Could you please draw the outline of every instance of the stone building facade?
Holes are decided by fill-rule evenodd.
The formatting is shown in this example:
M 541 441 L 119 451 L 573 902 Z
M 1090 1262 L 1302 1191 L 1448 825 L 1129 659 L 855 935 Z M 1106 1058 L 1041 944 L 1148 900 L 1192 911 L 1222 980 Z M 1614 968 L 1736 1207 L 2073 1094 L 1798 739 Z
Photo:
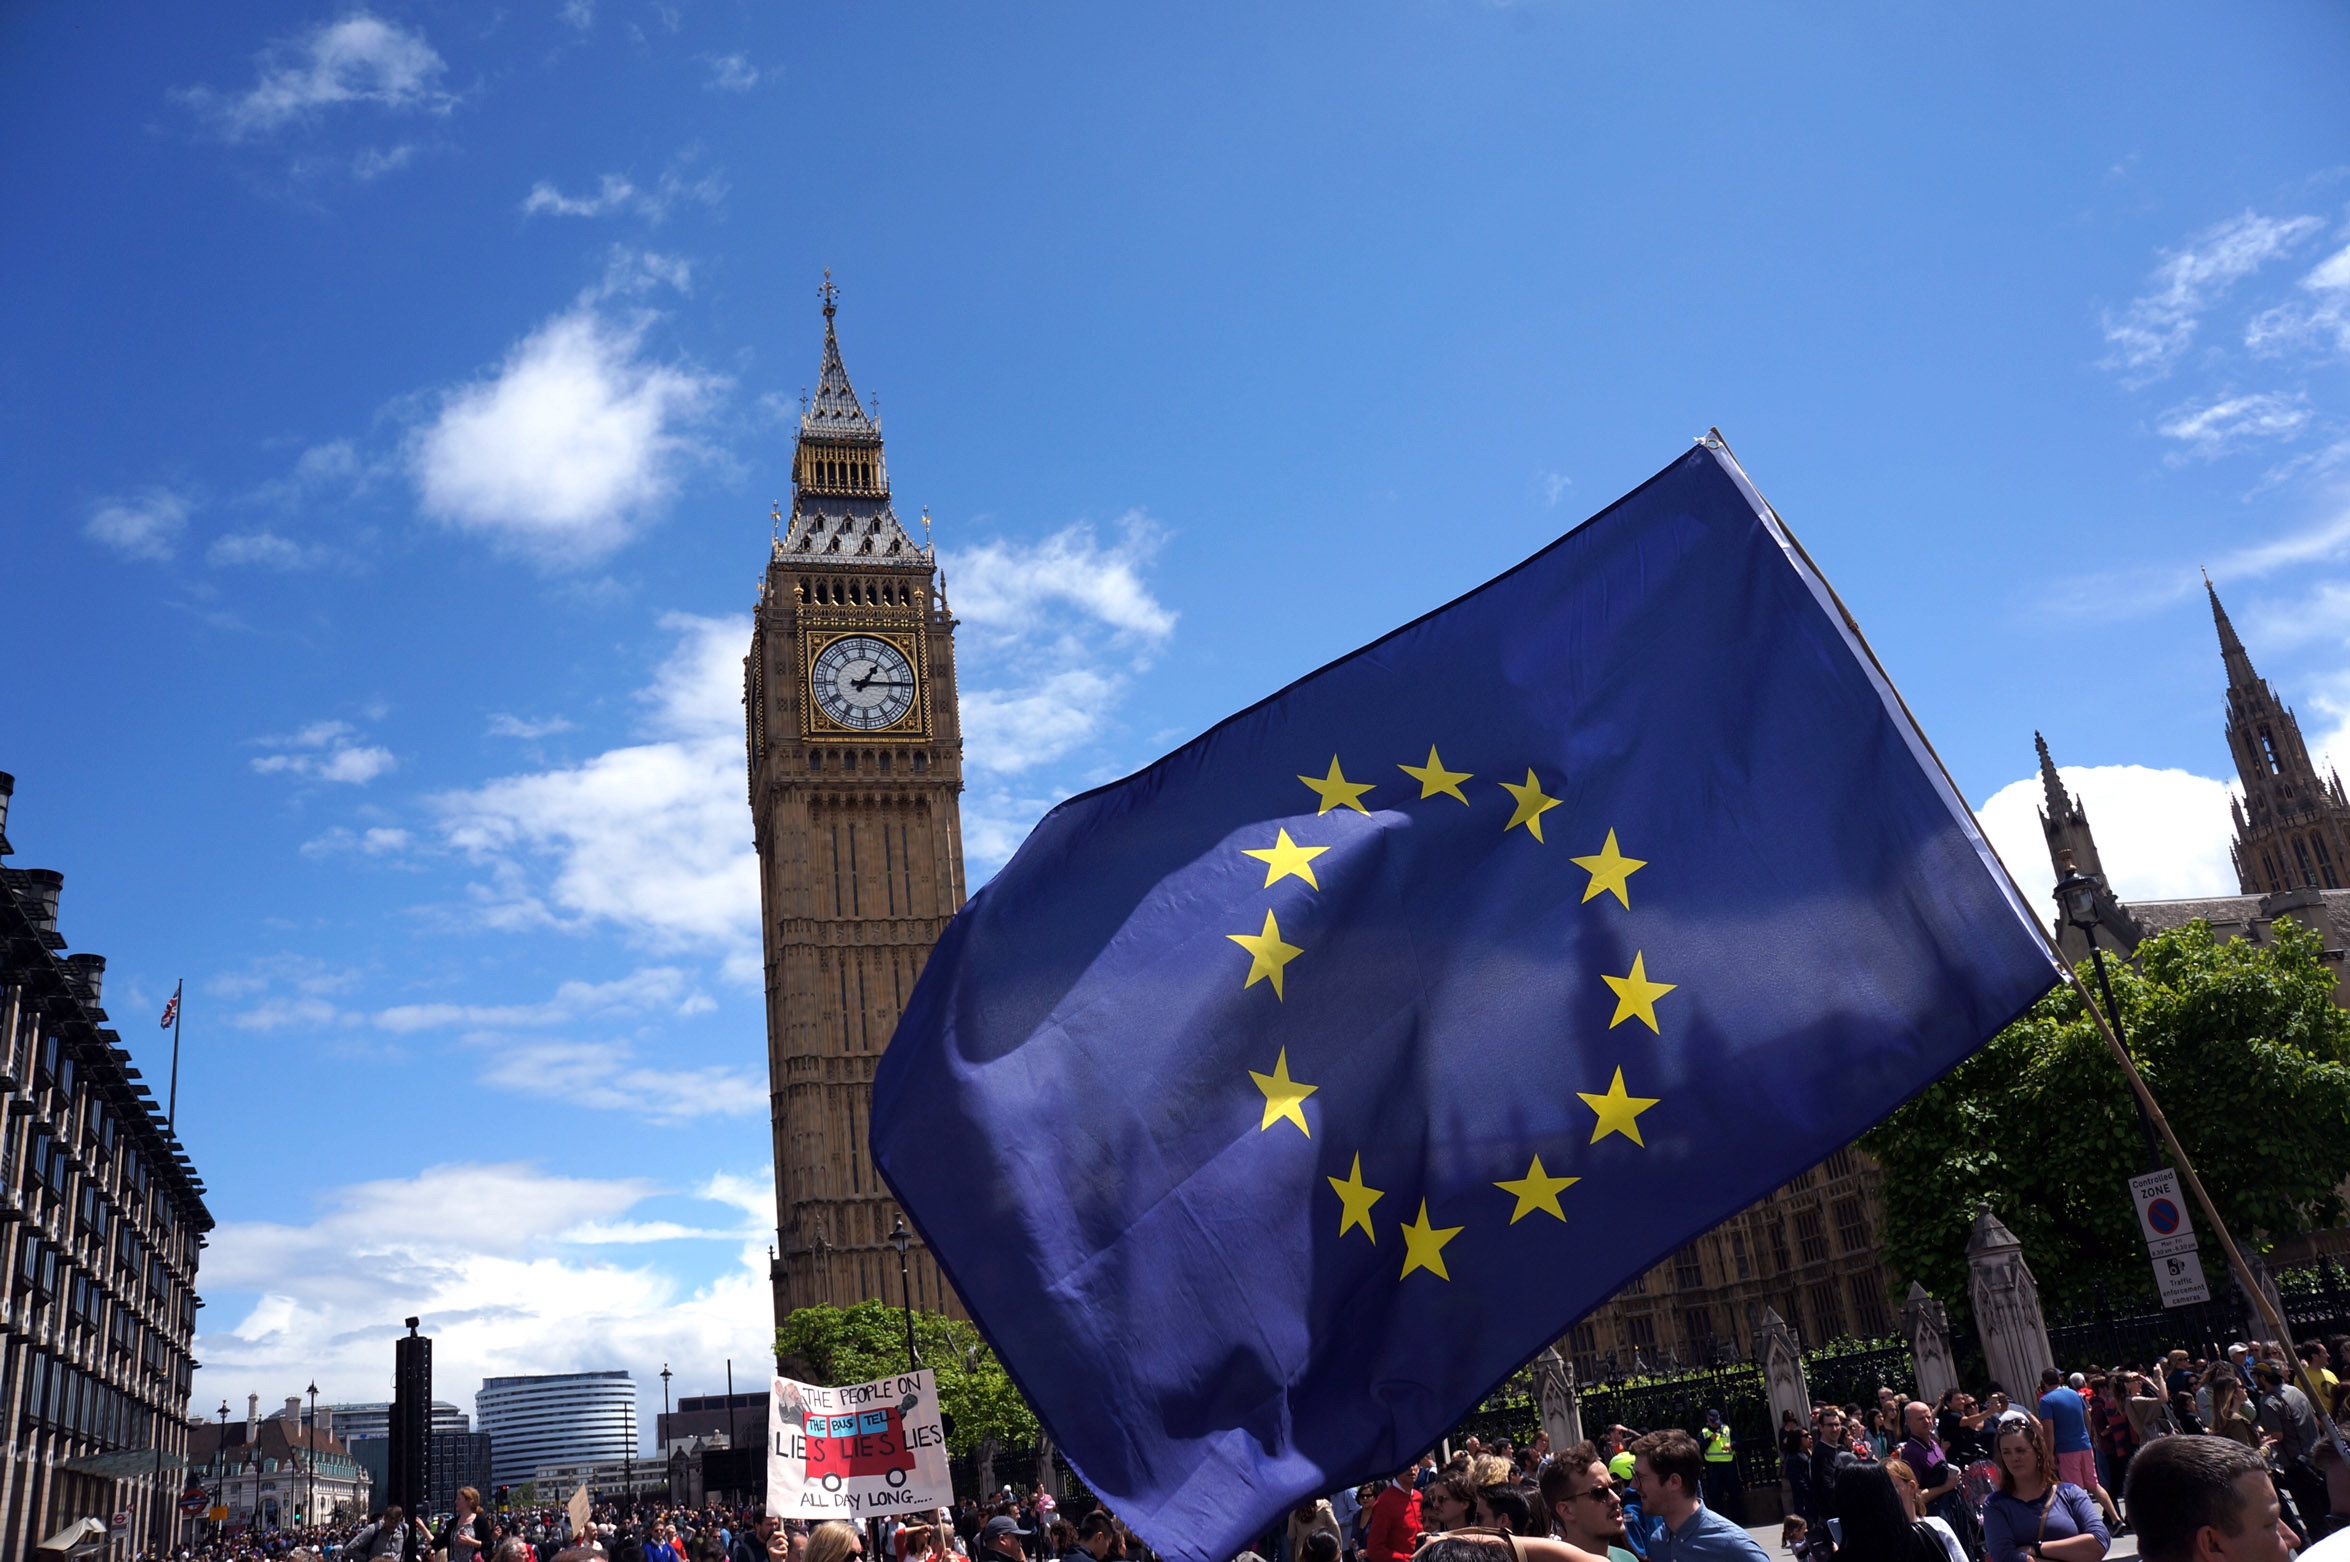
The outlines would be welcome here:
M 333 1434 L 309 1427 L 298 1400 L 289 1398 L 286 1409 L 268 1418 L 261 1417 L 254 1394 L 242 1420 L 209 1422 L 198 1416 L 190 1427 L 189 1452 L 192 1477 L 229 1509 L 230 1527 L 266 1533 L 318 1523 L 351 1521 L 378 1510 L 370 1501 L 375 1483 L 368 1469 Z
M 1882 1261 L 1883 1181 L 1879 1166 L 1857 1147 L 1848 1147 L 1690 1242 L 1590 1313 L 1558 1343 L 1585 1383 L 1650 1368 L 1756 1356 L 1756 1334 L 1765 1309 L 1777 1312 L 1807 1348 L 1841 1337 L 1880 1338 L 1895 1332 L 1894 1279 Z
M 851 388 L 834 330 L 835 298 L 828 277 L 824 294 L 825 335 L 818 390 L 799 422 L 789 520 L 780 515 L 760 591 L 745 674 L 749 791 L 760 869 L 778 1238 L 771 1276 L 777 1321 L 801 1306 L 898 1299 L 900 1261 L 888 1238 L 899 1211 L 870 1164 L 866 1132 L 874 1069 L 930 950 L 965 897 L 959 803 L 963 772 L 951 617 L 931 546 L 910 537 L 895 513 L 881 430 Z M 918 1242 L 909 1262 L 915 1307 L 959 1314 L 959 1304 Z
M 133 1553 L 169 1538 L 186 1457 L 198 1255 L 212 1221 L 194 1168 L 101 1008 L 103 957 L 69 954 L 57 924 L 62 876 L 48 870 L 0 868 L 0 1557 L 30 1556 L 38 1542 L 78 1518 L 129 1514 Z M 12 851 L 4 831 L 14 779 L 0 774 L 0 857 Z

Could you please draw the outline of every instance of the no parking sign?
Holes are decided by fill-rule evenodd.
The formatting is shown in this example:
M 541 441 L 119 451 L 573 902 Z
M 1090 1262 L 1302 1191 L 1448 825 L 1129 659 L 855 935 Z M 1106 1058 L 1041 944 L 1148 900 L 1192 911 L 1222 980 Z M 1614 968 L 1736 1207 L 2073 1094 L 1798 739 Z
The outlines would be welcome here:
M 2200 1263 L 2192 1221 L 2182 1195 L 2176 1170 L 2168 1168 L 2131 1178 L 2131 1186 L 2162 1301 L 2165 1307 L 2198 1304 L 2209 1300 L 2209 1288 Z

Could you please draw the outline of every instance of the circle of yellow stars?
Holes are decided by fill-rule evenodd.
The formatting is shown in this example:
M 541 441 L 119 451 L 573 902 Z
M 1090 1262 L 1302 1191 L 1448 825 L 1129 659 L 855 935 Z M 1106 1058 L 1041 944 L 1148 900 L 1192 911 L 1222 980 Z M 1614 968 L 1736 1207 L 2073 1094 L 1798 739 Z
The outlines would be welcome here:
M 1601 975 L 1615 999 L 1608 1030 L 1634 1019 L 1660 1036 L 1657 1002 L 1677 990 L 1677 984 L 1654 980 L 1647 972 L 1644 952 L 1635 950 L 1628 973 Z M 1276 1002 L 1284 1000 L 1283 970 L 1306 950 L 1283 939 L 1275 912 L 1268 908 L 1259 931 L 1225 935 L 1250 955 L 1243 989 L 1267 983 Z M 1303 1105 L 1320 1087 L 1294 1079 L 1282 1047 L 1270 1073 L 1248 1070 L 1263 1099 L 1260 1133 L 1286 1122 L 1309 1139 L 1313 1136 Z M 1638 1119 L 1660 1099 L 1630 1094 L 1620 1065 L 1603 1092 L 1576 1092 L 1595 1115 L 1591 1145 L 1618 1134 L 1645 1149 Z M 1631 877 L 1648 862 L 1625 854 L 1612 826 L 1595 852 L 1567 859 L 1587 876 L 1580 903 L 1608 896 L 1629 911 Z M 1492 1184 L 1513 1199 L 1509 1225 L 1539 1213 L 1567 1223 L 1561 1195 L 1581 1178 L 1552 1173 L 1535 1153 L 1524 1175 Z M 1399 1280 L 1422 1271 L 1449 1282 L 1442 1251 L 1465 1227 L 1434 1227 L 1423 1198 L 1414 1219 L 1397 1226 L 1405 1249 Z M 1242 855 L 1265 864 L 1264 889 L 1293 877 L 1319 893 L 1313 862 L 1331 848 L 1299 842 L 1282 826 L 1269 846 L 1242 848 Z M 1376 1246 L 1374 1208 L 1389 1192 L 1365 1183 L 1359 1151 L 1345 1175 L 1325 1178 L 1341 1204 L 1338 1237 L 1357 1231 Z M 1514 805 L 1502 833 L 1522 828 L 1536 845 L 1546 844 L 1542 819 L 1563 800 L 1547 794 L 1535 768 L 1528 767 L 1523 782 L 1495 781 Z M 1368 816 L 1364 800 L 1380 783 L 1349 779 L 1335 753 L 1323 775 L 1298 774 L 1296 778 L 1317 797 L 1316 818 L 1343 807 Z M 1446 798 L 1470 805 L 1462 784 L 1478 779 L 1473 773 L 1449 769 L 1432 743 L 1423 764 L 1397 766 L 1418 785 L 1417 801 Z

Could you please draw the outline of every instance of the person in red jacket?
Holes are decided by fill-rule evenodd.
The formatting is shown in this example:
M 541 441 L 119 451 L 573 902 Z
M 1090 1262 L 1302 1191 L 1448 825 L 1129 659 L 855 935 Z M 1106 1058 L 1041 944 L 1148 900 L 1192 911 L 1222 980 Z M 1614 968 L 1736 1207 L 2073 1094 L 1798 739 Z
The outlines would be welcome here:
M 1416 1549 L 1421 1529 L 1420 1495 L 1411 1483 L 1416 1469 L 1416 1460 L 1384 1486 L 1373 1503 L 1365 1544 L 1366 1562 L 1406 1562 Z

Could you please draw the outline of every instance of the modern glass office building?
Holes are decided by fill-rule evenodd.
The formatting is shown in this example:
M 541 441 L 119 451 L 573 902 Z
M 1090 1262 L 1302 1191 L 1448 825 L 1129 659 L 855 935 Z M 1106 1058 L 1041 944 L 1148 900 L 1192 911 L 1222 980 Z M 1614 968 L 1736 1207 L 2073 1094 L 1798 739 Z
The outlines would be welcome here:
M 474 1402 L 478 1429 L 491 1435 L 495 1483 L 510 1485 L 532 1480 L 540 1466 L 627 1460 L 637 1452 L 637 1392 L 625 1370 L 485 1378 Z

